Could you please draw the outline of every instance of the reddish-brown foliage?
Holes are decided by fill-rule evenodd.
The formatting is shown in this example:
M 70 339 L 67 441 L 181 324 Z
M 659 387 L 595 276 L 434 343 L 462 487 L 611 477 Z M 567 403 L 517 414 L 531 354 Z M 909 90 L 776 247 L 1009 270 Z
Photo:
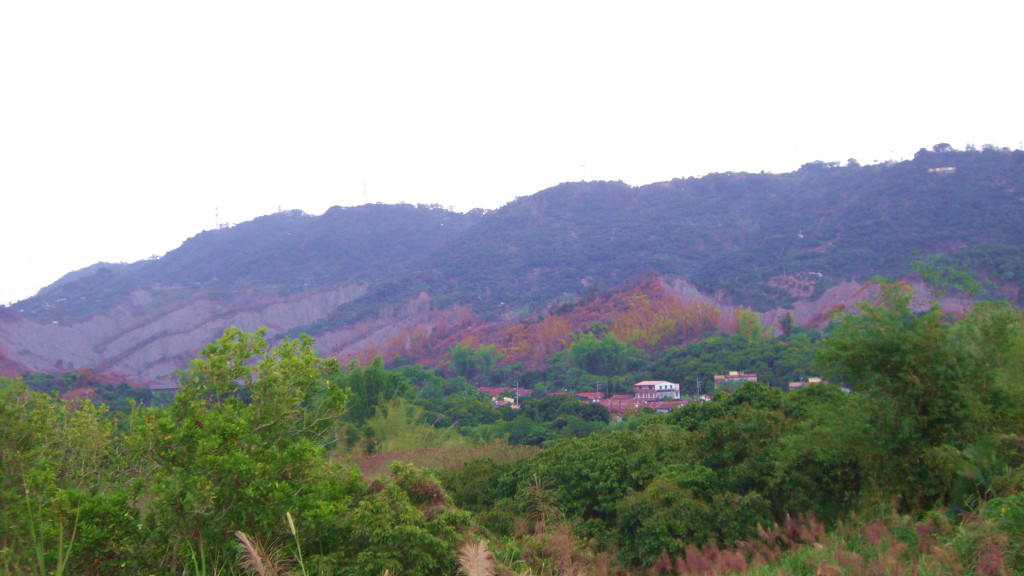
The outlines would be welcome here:
M 389 326 L 356 326 L 351 330 L 365 334 L 361 347 L 351 355 L 365 365 L 379 354 L 388 362 L 399 355 L 410 361 L 431 366 L 444 366 L 450 349 L 457 343 L 472 347 L 494 344 L 503 364 L 519 362 L 527 369 L 541 369 L 549 357 L 569 347 L 574 335 L 598 322 L 606 324 L 609 332 L 622 340 L 649 351 L 696 341 L 717 330 L 735 330 L 734 324 L 718 308 L 701 300 L 684 298 L 658 278 L 651 275 L 621 290 L 592 294 L 582 301 L 554 306 L 548 314 L 530 318 L 488 322 L 473 316 L 468 306 L 459 306 L 443 310 L 434 310 L 429 299 L 423 295 L 403 311 L 390 311 Z

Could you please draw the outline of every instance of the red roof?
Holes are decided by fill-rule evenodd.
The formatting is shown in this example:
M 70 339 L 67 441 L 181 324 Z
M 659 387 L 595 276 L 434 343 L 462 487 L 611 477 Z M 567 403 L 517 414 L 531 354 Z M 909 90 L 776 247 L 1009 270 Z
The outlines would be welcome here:
M 669 411 L 675 408 L 686 405 L 694 400 L 690 398 L 671 401 L 649 402 L 646 403 L 646 407 L 651 408 L 657 412 Z
M 605 398 L 597 401 L 612 414 L 619 415 L 624 415 L 638 411 L 644 404 L 642 401 L 638 401 L 629 395 L 615 395 L 609 398 Z

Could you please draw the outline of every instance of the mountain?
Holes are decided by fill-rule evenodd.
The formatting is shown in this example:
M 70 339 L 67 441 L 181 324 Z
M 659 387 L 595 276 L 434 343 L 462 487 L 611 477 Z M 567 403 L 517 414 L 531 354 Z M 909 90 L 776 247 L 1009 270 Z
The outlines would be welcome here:
M 56 371 L 86 368 L 123 374 L 137 381 L 165 382 L 228 324 L 250 329 L 266 325 L 273 337 L 309 333 L 323 352 L 351 359 L 400 336 L 408 340 L 449 338 L 471 322 L 512 323 L 535 320 L 556 307 L 603 291 L 632 290 L 639 278 L 654 276 L 688 298 L 727 309 L 742 305 L 774 318 L 788 309 L 805 324 L 856 293 L 861 282 L 875 275 L 897 278 L 914 277 L 913 262 L 926 260 L 936 274 L 968 268 L 986 281 L 988 294 L 1018 299 L 1024 271 L 1024 151 L 990 148 L 960 151 L 939 144 L 905 162 L 870 165 L 812 162 L 788 174 L 723 173 L 634 187 L 618 182 L 565 183 L 514 201 L 497 210 L 455 213 L 436 206 L 376 205 L 331 209 L 319 217 L 295 211 L 265 216 L 233 227 L 203 232 L 161 258 L 129 264 L 99 264 L 71 273 L 31 298 L 0 311 L 0 370 Z

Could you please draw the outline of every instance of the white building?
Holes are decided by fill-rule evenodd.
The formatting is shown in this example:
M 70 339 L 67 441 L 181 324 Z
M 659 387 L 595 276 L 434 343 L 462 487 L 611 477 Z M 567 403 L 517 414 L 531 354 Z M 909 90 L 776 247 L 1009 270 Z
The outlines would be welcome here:
M 680 388 L 679 384 L 665 381 L 643 381 L 638 383 L 634 384 L 634 397 L 638 400 L 661 400 L 667 398 L 676 400 L 680 399 Z

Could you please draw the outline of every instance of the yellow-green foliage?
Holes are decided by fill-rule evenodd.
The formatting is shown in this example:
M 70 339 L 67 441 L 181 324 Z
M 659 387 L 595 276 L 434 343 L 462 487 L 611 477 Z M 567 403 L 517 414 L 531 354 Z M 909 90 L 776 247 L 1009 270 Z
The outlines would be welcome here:
M 400 398 L 395 398 L 386 405 L 379 407 L 373 417 L 369 418 L 366 423 L 372 434 L 376 453 L 403 452 L 432 449 L 455 449 L 466 445 L 465 439 L 451 428 L 437 428 L 421 422 L 421 409 Z
M 113 420 L 105 417 L 106 408 L 86 400 L 75 401 L 30 391 L 18 380 L 0 379 L 0 566 L 6 573 L 74 573 L 89 565 L 97 569 L 110 569 L 109 561 L 138 531 L 135 524 L 138 514 L 127 502 L 135 484 L 133 475 L 126 473 L 136 462 L 118 443 L 116 427 Z

